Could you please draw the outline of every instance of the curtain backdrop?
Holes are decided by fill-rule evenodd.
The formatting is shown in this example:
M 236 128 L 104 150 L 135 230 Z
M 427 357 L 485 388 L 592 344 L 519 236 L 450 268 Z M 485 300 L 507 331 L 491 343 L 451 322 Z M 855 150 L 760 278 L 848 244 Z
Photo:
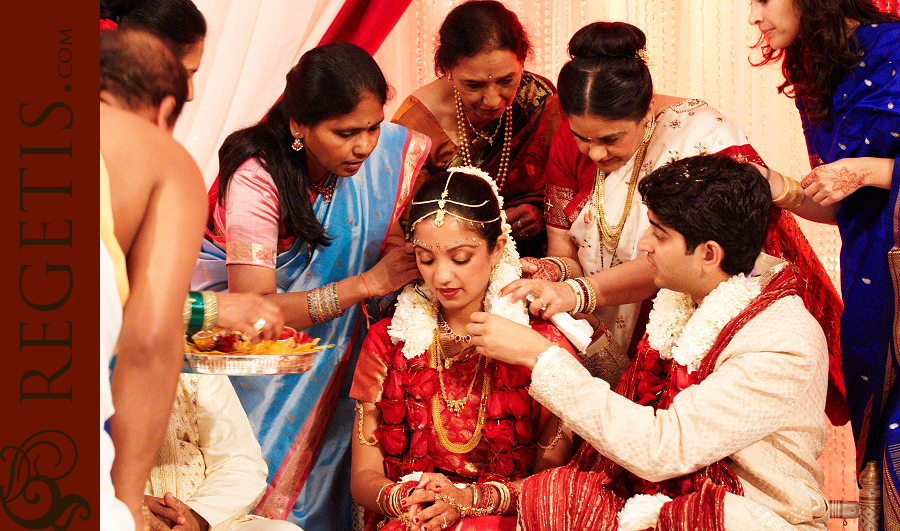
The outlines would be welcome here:
M 306 50 L 326 39 L 351 40 L 372 51 L 395 92 L 384 111 L 388 120 L 407 94 L 434 78 L 434 39 L 441 20 L 460 0 L 272 0 L 195 0 L 210 25 L 202 65 L 195 79 L 197 100 L 187 105 L 175 133 L 196 159 L 209 185 L 217 173 L 216 151 L 228 133 L 257 121 L 282 92 L 285 74 Z M 705 100 L 740 125 L 768 165 L 796 178 L 810 171 L 798 115 L 791 100 L 775 91 L 783 79 L 778 66 L 752 67 L 749 61 L 760 57 L 751 47 L 758 41 L 759 31 L 747 23 L 749 3 L 719 0 L 501 0 L 522 19 L 535 49 L 525 67 L 554 81 L 567 58 L 567 40 L 581 26 L 596 20 L 624 20 L 646 32 L 655 92 Z M 856 495 L 852 435 L 847 427 L 832 428 L 831 438 L 822 461 L 827 471 L 826 494 L 833 499 L 854 499 Z M 837 285 L 840 238 L 834 228 L 799 220 L 802 227 Z M 874 0 L 883 9 L 897 12 L 899 0 Z M 383 31 L 399 19 L 386 38 Z

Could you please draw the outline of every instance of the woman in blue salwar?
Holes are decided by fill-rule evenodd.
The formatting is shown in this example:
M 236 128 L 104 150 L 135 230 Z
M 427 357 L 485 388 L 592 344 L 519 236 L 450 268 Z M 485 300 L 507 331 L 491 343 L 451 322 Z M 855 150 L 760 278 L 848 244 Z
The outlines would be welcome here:
M 271 518 L 289 519 L 305 529 L 350 529 L 349 444 L 355 403 L 347 396 L 359 350 L 367 329 L 363 306 L 368 299 L 392 293 L 417 276 L 414 256 L 406 247 L 398 221 L 431 143 L 425 136 L 384 120 L 383 108 L 390 89 L 373 57 L 353 44 L 337 43 L 313 48 L 287 73 L 285 93 L 258 124 L 229 135 L 219 152 L 220 169 L 218 184 L 211 189 L 210 225 L 194 278 L 194 289 L 225 289 L 263 294 L 282 309 L 286 324 L 334 346 L 317 354 L 311 370 L 297 375 L 233 377 L 232 381 L 254 429 L 269 467 L 269 487 L 254 513 Z
M 760 41 L 764 62 L 781 61 L 786 81 L 778 89 L 794 98 L 800 113 L 813 171 L 799 182 L 772 171 L 769 175 L 774 201 L 797 214 L 815 221 L 837 223 L 842 239 L 840 259 L 842 294 L 845 306 L 841 319 L 842 364 L 850 416 L 857 447 L 857 464 L 860 468 L 872 460 L 879 464 L 883 478 L 882 529 L 900 529 L 900 427 L 900 384 L 897 379 L 900 368 L 900 304 L 900 196 L 900 76 L 900 17 L 879 11 L 870 0 L 752 0 L 750 23 L 758 25 L 763 35 Z

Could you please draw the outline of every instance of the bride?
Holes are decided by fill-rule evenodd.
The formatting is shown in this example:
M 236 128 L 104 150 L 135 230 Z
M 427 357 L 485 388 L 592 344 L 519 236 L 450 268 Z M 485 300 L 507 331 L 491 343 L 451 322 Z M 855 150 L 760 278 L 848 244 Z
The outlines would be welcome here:
M 573 348 L 553 324 L 529 315 L 523 302 L 513 303 L 497 294 L 501 288 L 521 275 L 518 256 L 494 181 L 483 171 L 465 166 L 437 174 L 418 191 L 410 207 L 410 239 L 415 249 L 417 266 L 425 283 L 407 286 L 399 297 L 395 315 L 371 327 L 362 349 L 350 395 L 358 401 L 352 448 L 351 495 L 365 510 L 366 529 L 374 529 L 383 520 L 388 520 L 386 529 L 442 529 L 462 521 L 456 529 L 514 529 L 519 485 L 526 476 L 564 464 L 572 452 L 571 432 L 529 396 L 530 370 L 479 356 L 465 332 L 472 313 L 486 311 L 529 326 L 554 343 L 574 353 Z

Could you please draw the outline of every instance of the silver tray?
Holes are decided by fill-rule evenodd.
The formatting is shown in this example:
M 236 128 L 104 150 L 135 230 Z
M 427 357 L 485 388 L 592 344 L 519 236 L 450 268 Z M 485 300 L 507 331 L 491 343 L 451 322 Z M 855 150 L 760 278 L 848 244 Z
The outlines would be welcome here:
M 307 371 L 311 368 L 315 354 L 324 347 L 320 347 L 316 350 L 297 353 L 279 354 L 247 355 L 191 353 L 185 353 L 183 363 L 182 372 L 188 373 L 230 375 L 266 375 L 299 373 Z

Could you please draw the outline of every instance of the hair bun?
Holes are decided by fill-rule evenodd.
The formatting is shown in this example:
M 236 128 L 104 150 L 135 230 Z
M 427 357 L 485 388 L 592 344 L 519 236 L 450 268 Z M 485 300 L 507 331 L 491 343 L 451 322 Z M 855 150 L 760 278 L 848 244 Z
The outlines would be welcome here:
M 638 50 L 642 50 L 646 44 L 646 36 L 640 29 L 630 24 L 622 22 L 595 22 L 578 30 L 569 41 L 569 53 L 572 58 L 596 59 L 606 57 L 636 58 Z

